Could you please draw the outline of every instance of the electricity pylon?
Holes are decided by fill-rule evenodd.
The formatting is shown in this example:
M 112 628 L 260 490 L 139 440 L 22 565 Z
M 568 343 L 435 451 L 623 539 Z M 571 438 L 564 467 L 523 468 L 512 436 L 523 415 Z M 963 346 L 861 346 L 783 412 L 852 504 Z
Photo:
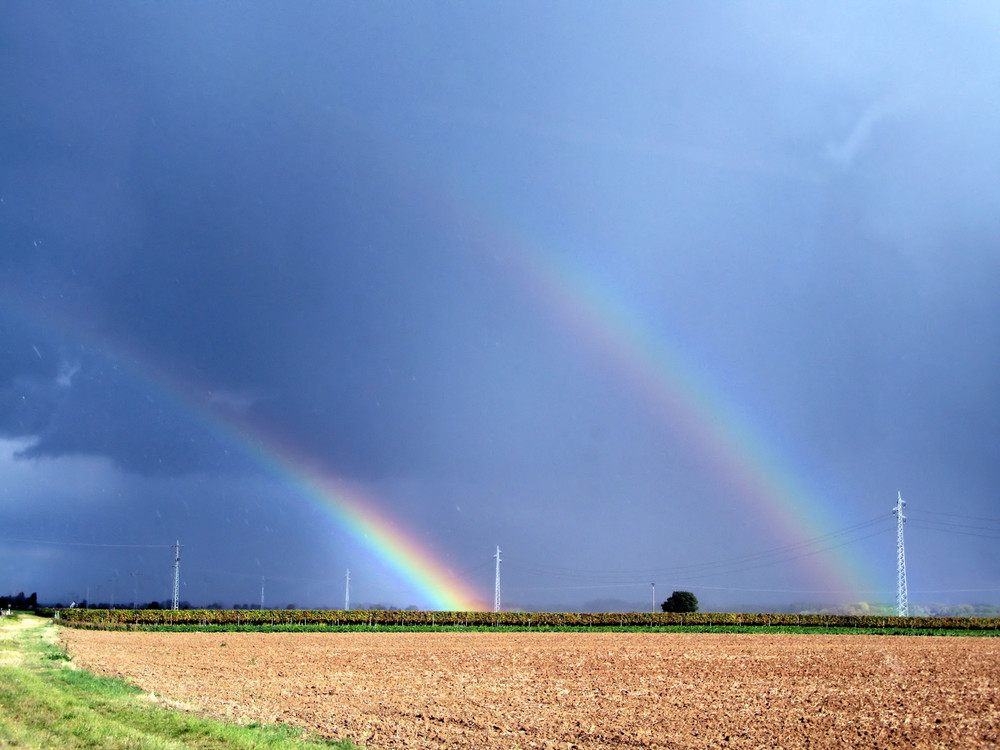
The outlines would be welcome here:
M 906 502 L 902 500 L 900 491 L 897 498 L 897 503 L 893 510 L 897 518 L 897 616 L 908 617 L 908 600 L 904 545 L 903 525 L 906 519 L 903 513 L 903 507 Z
M 180 546 L 178 539 L 173 546 L 175 551 L 174 574 L 173 586 L 172 609 L 177 611 L 179 608 L 179 579 L 180 557 Z
M 495 557 L 496 561 L 495 574 L 495 591 L 493 612 L 500 612 L 501 603 L 500 586 L 500 574 L 501 550 L 497 545 Z

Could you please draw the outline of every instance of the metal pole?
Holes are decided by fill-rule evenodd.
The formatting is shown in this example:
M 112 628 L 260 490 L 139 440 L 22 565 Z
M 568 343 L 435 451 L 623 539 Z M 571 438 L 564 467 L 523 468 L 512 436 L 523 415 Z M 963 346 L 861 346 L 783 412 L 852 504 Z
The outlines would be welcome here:
M 500 612 L 501 605 L 500 582 L 501 549 L 497 545 L 495 557 L 496 561 L 495 576 L 495 583 L 494 612 Z

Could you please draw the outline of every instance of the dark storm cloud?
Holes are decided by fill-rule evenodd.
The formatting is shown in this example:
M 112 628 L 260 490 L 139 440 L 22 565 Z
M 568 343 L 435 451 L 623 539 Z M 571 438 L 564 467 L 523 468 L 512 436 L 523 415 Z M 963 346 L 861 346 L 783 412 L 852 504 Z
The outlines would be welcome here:
M 141 509 L 132 531 L 142 537 L 200 525 L 198 544 L 211 547 L 212 528 L 233 531 L 232 550 L 268 537 L 253 524 L 261 518 L 291 537 L 293 524 L 316 525 L 301 510 L 282 522 L 267 515 L 303 501 L 251 470 L 253 449 L 224 434 L 241 423 L 336 474 L 372 484 L 388 509 L 462 566 L 501 540 L 518 557 L 577 563 L 585 546 L 593 566 L 646 568 L 701 556 L 704 549 L 756 550 L 785 542 L 760 520 L 761 502 L 726 484 L 683 431 L 655 408 L 673 373 L 636 378 L 637 361 L 671 351 L 720 407 L 714 428 L 744 418 L 755 441 L 788 459 L 783 469 L 815 484 L 833 525 L 867 518 L 910 486 L 923 506 L 988 516 L 998 475 L 1000 317 L 998 59 L 993 42 L 1000 21 L 990 9 L 845 6 L 792 11 L 780 4 L 740 4 L 721 10 L 553 3 L 521 13 L 500 6 L 228 5 L 12 3 L 0 30 L 0 209 L 0 431 L 22 463 L 1 465 L 25 484 L 33 466 L 62 480 L 68 461 L 96 460 L 92 488 L 114 485 L 107 507 Z M 621 301 L 647 332 L 638 343 L 610 317 L 588 326 L 580 277 Z M 566 273 L 546 287 L 524 270 L 548 258 Z M 858 553 L 881 564 L 881 547 Z M 937 576 L 931 555 L 920 573 Z
M 107 23 L 131 29 L 113 49 L 95 52 L 91 75 L 117 94 L 87 120 L 70 122 L 54 139 L 81 142 L 121 136 L 128 164 L 102 164 L 100 171 L 117 186 L 116 201 L 106 201 L 78 184 L 94 165 L 72 149 L 55 159 L 66 174 L 47 181 L 76 202 L 95 201 L 76 212 L 83 215 L 122 214 L 129 219 L 114 237 L 82 235 L 71 217 L 50 217 L 74 240 L 46 237 L 35 258 L 21 263 L 22 273 L 41 273 L 34 282 L 67 284 L 74 299 L 81 297 L 113 341 L 134 345 L 205 388 L 256 394 L 250 411 L 276 431 L 350 471 L 387 471 L 445 457 L 428 455 L 428 444 L 414 437 L 414 425 L 433 423 L 472 405 L 462 375 L 471 354 L 481 375 L 504 368 L 503 357 L 545 358 L 540 350 L 491 352 L 499 334 L 509 339 L 512 295 L 487 277 L 494 268 L 477 266 L 454 252 L 455 236 L 427 219 L 436 206 L 423 192 L 437 190 L 429 174 L 406 175 L 409 165 L 396 163 L 345 109 L 360 96 L 352 76 L 309 63 L 325 85 L 315 91 L 283 58 L 264 63 L 276 51 L 253 23 L 233 29 L 232 49 L 222 54 L 210 38 L 174 38 L 166 31 L 110 15 Z M 161 435 L 183 426 L 135 418 L 104 434 L 85 430 L 85 419 L 55 422 L 35 453 L 75 449 L 130 454 L 145 437 L 141 424 Z M 180 434 L 175 442 L 150 447 L 166 467 L 181 467 L 192 458 L 183 450 L 163 450 L 190 442 Z M 481 433 L 484 422 L 464 420 L 445 431 L 446 441 Z M 77 406 L 83 414 L 108 413 L 101 403 Z M 70 94 L 88 88 L 76 73 Z M 97 397 L 81 388 L 70 396 L 76 400 Z M 164 59 L 148 51 L 177 45 Z M 524 373 L 511 389 L 522 387 L 531 373 Z M 110 133 L 103 133 L 106 120 L 118 123 Z M 60 127 L 35 111 L 47 128 Z M 57 435 L 77 424 L 78 435 Z M 241 43 L 256 45 L 252 55 Z
M 12 242 L 5 257 L 25 296 L 65 294 L 87 307 L 112 340 L 133 346 L 210 388 L 260 393 L 262 414 L 275 411 L 290 428 L 333 442 L 332 459 L 343 449 L 375 457 L 378 442 L 391 442 L 410 409 L 399 391 L 411 391 L 417 348 L 424 345 L 436 308 L 449 304 L 434 288 L 454 271 L 435 249 L 439 242 L 408 209 L 420 200 L 401 194 L 367 137 L 356 127 L 324 112 L 341 106 L 329 90 L 322 101 L 312 101 L 301 80 L 292 80 L 295 90 L 286 93 L 262 60 L 242 46 L 260 32 L 251 18 L 233 30 L 232 48 L 218 50 L 213 35 L 177 37 L 154 24 L 163 11 L 146 7 L 139 18 L 104 7 L 96 41 L 72 24 L 79 20 L 50 5 L 48 23 L 36 23 L 31 51 L 47 84 L 45 97 L 31 96 L 9 117 L 8 131 L 24 130 L 26 137 L 6 187 L 26 205 L 8 205 L 5 232 Z M 63 397 L 67 414 L 50 423 L 34 453 L 80 451 L 112 454 L 131 466 L 136 445 L 183 428 L 150 417 L 108 389 L 86 387 L 87 379 Z M 168 466 L 183 466 L 192 459 L 178 439 L 147 448 Z M 90 430 L 80 415 L 105 415 L 106 429 Z M 260 67 L 259 89 L 248 89 L 246 64 Z M 344 461 L 357 469 L 365 463 L 357 455 Z M 76 56 L 86 46 L 86 66 L 77 65 Z M 162 59 L 150 51 L 173 51 Z M 66 303 L 47 299 L 37 306 Z

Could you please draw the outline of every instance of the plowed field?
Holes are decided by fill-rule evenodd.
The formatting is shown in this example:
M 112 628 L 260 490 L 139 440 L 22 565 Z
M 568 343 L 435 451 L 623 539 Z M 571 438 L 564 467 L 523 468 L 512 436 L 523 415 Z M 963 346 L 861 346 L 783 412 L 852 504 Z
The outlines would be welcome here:
M 1000 747 L 1000 638 L 579 633 L 304 633 L 300 634 L 100 632 L 63 629 L 61 635 L 76 663 L 98 672 L 121 676 L 159 695 L 239 721 L 286 722 L 379 748 L 661 748 Z

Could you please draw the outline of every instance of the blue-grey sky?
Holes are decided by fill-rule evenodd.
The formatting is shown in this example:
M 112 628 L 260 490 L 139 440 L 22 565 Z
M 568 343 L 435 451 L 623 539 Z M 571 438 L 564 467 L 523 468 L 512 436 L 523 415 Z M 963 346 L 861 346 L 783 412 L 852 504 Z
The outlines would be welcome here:
M 797 602 L 892 601 L 896 592 L 893 505 L 899 490 L 907 502 L 907 556 L 911 602 L 1000 602 L 1000 50 L 1000 12 L 988 4 L 641 3 L 91 3 L 23 1 L 3 5 L 0 46 L 0 592 L 37 591 L 42 601 L 169 599 L 175 539 L 183 544 L 181 598 L 196 603 L 259 603 L 262 578 L 267 606 L 342 606 L 349 567 L 354 602 L 430 606 L 429 599 L 295 479 L 303 468 L 349 484 L 444 568 L 492 603 L 495 546 L 503 548 L 503 601 L 509 607 L 587 606 L 604 599 L 639 604 L 687 588 L 711 608 Z

